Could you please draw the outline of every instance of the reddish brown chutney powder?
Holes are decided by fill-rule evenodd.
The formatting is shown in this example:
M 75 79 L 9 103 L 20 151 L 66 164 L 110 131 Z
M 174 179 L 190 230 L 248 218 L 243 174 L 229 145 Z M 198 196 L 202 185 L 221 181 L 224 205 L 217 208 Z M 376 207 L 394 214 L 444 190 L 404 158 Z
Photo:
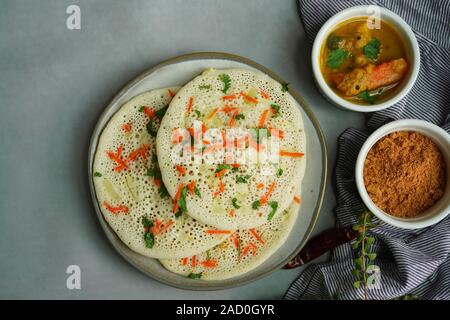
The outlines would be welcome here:
M 364 183 L 370 197 L 378 208 L 391 215 L 399 217 L 413 217 L 418 215 L 434 205 L 444 194 L 446 179 L 446 165 L 440 150 L 431 139 L 417 132 L 399 131 L 390 134 L 379 140 L 370 150 L 364 163 Z

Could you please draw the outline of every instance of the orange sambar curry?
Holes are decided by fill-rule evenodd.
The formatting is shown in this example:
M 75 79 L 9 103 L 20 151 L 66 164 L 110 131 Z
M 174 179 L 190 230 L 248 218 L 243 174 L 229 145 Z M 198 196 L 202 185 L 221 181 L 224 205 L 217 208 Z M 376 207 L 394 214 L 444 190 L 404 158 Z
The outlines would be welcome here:
M 396 90 L 408 71 L 408 62 L 404 42 L 394 28 L 385 22 L 380 20 L 379 28 L 369 29 L 367 16 L 351 19 L 340 24 L 329 34 L 321 50 L 320 61 L 321 71 L 327 83 L 341 97 L 360 104 L 373 104 L 387 99 L 396 93 Z

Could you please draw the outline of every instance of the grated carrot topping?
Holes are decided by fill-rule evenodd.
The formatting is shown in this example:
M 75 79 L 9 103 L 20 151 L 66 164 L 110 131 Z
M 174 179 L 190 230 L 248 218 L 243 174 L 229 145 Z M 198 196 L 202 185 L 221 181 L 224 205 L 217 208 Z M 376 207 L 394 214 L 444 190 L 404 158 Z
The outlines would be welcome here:
M 201 262 L 202 266 L 209 268 L 215 268 L 218 264 L 216 260 L 212 259 L 208 260 L 205 260 Z
M 189 99 L 187 106 L 187 112 L 189 113 L 191 110 L 193 103 L 193 99 L 192 95 Z
M 149 107 L 145 106 L 143 109 L 144 113 L 150 118 L 154 118 L 155 117 L 155 113 L 153 109 Z
M 296 203 L 301 204 L 301 198 L 299 196 L 295 195 L 293 199 Z
M 176 169 L 181 176 L 184 176 L 186 174 L 186 170 L 183 166 L 179 165 L 176 165 Z
M 182 258 L 181 263 L 183 266 L 187 265 L 188 259 L 190 258 L 186 257 L 184 258 Z
M 263 244 L 265 243 L 261 236 L 258 234 L 254 228 L 250 228 L 252 229 L 249 229 L 249 231 L 259 242 Z
M 222 97 L 222 100 L 232 100 L 237 98 L 238 97 L 234 94 L 230 94 L 232 95 L 227 95 Z
M 121 128 L 122 128 L 125 133 L 127 133 L 131 132 L 132 128 L 132 124 L 130 123 L 127 123 L 123 124 Z
M 207 229 L 205 232 L 208 234 L 214 235 L 215 234 L 231 234 L 231 231 L 229 230 L 221 230 L 211 229 Z
M 173 98 L 175 95 L 175 93 L 170 89 L 168 89 L 168 93 L 171 98 Z
M 126 168 L 128 168 L 127 162 L 123 160 L 122 157 L 123 146 L 119 146 L 117 149 L 116 153 L 115 153 L 112 151 L 108 151 L 106 152 L 109 158 L 117 163 L 117 166 L 113 169 L 116 171 L 120 171 Z
M 260 92 L 260 93 L 263 98 L 268 100 L 269 98 L 270 100 L 270 95 L 268 93 L 261 89 Z
M 119 212 L 128 213 L 129 209 L 125 205 L 111 206 L 108 202 L 104 201 L 103 204 L 107 210 L 114 214 L 121 213 Z
M 257 99 L 250 96 L 242 92 L 240 94 L 244 99 L 247 102 L 253 103 L 257 103 L 258 101 Z
M 276 185 L 276 184 L 275 180 L 270 186 L 268 190 L 265 195 L 261 198 L 260 203 L 261 201 L 261 205 L 262 205 L 268 202 L 269 198 L 273 191 Z
M 298 152 L 291 152 L 283 150 L 280 150 L 279 153 L 280 156 L 297 157 L 303 157 L 304 155 L 304 153 Z
M 263 111 L 259 120 L 258 124 L 258 128 L 262 128 L 264 125 L 267 115 L 269 111 L 269 109 L 267 109 Z

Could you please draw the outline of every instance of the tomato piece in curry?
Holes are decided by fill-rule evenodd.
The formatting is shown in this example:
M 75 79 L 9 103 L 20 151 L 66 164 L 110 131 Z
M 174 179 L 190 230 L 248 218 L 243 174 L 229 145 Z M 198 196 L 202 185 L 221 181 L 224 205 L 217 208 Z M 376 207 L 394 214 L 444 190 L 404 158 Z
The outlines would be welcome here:
M 320 58 L 321 71 L 326 81 L 335 92 L 343 98 L 362 104 L 372 104 L 376 101 L 385 100 L 393 95 L 408 71 L 408 62 L 404 42 L 394 28 L 380 20 L 380 28 L 369 29 L 367 17 L 359 17 L 342 23 L 330 33 L 322 47 Z

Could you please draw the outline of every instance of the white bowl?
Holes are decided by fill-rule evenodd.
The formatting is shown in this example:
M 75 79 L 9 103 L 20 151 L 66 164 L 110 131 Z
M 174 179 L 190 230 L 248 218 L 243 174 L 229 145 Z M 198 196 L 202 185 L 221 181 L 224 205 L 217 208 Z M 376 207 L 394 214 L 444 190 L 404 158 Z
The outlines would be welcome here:
M 312 50 L 312 65 L 315 81 L 322 94 L 331 102 L 337 106 L 344 109 L 361 112 L 372 112 L 381 110 L 390 107 L 402 99 L 410 90 L 416 80 L 419 71 L 420 63 L 420 50 L 415 36 L 408 24 L 399 16 L 391 11 L 381 7 L 369 6 L 357 6 L 346 9 L 330 18 L 322 27 L 319 31 L 315 39 Z M 370 16 L 374 13 L 374 9 L 379 10 L 381 20 L 387 22 L 390 26 L 394 27 L 399 34 L 405 41 L 407 55 L 406 59 L 410 65 L 408 72 L 404 80 L 402 81 L 400 90 L 393 96 L 389 99 L 372 105 L 360 105 L 349 101 L 341 97 L 334 92 L 326 82 L 320 69 L 320 54 L 322 46 L 330 33 L 340 23 L 352 18 Z
M 408 119 L 406 120 L 400 120 L 391 122 L 381 127 L 368 137 L 360 151 L 356 162 L 355 175 L 356 183 L 358 191 L 363 201 L 369 210 L 376 216 L 383 221 L 394 226 L 407 229 L 414 229 L 423 228 L 434 224 L 440 221 L 450 213 L 450 135 L 445 131 L 439 127 L 426 121 Z M 364 184 L 363 175 L 364 163 L 368 153 L 374 144 L 383 137 L 395 131 L 414 131 L 422 134 L 430 138 L 439 148 L 446 162 L 446 187 L 443 197 L 430 208 L 418 216 L 413 218 L 400 218 L 387 214 L 376 206 L 368 194 Z

